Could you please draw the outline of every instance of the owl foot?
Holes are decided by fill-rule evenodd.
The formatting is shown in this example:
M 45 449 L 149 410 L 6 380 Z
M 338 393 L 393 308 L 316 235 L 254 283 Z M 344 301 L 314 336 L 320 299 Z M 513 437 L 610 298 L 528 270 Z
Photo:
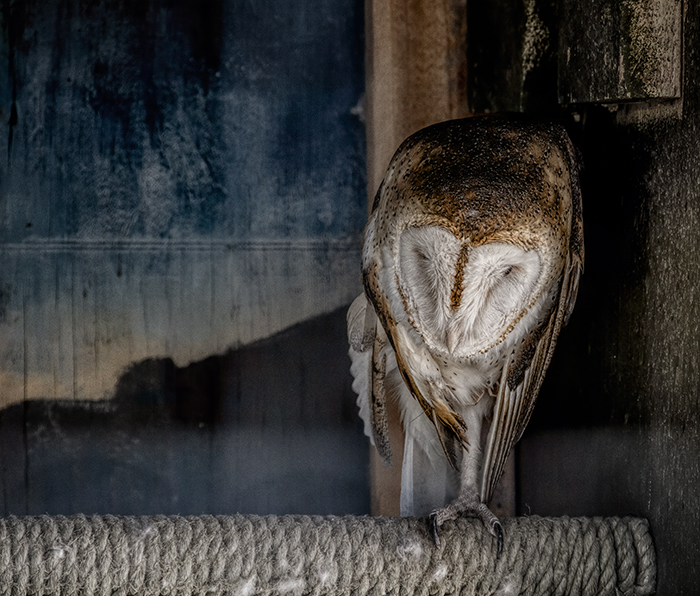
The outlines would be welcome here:
M 486 528 L 497 540 L 497 558 L 499 558 L 503 550 L 504 540 L 504 535 L 502 525 L 496 516 L 488 508 L 485 504 L 480 502 L 476 497 L 465 497 L 461 496 L 446 507 L 437 510 L 431 513 L 429 517 L 431 535 L 437 547 L 440 546 L 439 528 L 445 521 L 463 516 L 477 517 L 481 520 Z

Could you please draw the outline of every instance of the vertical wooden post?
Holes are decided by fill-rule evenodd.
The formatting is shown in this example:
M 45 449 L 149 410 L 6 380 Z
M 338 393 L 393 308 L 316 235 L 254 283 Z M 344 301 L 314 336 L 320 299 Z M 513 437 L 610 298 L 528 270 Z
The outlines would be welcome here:
M 390 159 L 401 142 L 412 133 L 433 123 L 468 115 L 466 88 L 466 0 L 366 0 L 366 59 L 368 194 L 370 206 Z M 400 480 L 403 449 L 403 436 L 398 411 L 393 403 L 389 403 L 390 436 L 394 460 L 392 468 L 387 471 L 373 449 L 371 457 L 372 512 L 376 515 L 399 515 Z
M 366 0 L 366 53 L 368 196 L 373 197 L 382 179 L 389 160 L 400 143 L 412 133 L 433 123 L 468 115 L 466 80 L 466 0 Z

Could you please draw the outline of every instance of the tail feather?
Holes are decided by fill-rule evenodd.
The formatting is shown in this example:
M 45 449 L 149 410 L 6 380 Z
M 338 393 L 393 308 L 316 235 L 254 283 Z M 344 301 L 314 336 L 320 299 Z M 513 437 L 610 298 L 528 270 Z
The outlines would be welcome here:
M 401 482 L 401 516 L 426 516 L 436 509 L 445 506 L 457 496 L 459 485 L 459 476 L 443 453 L 443 448 L 433 425 L 396 371 L 390 379 L 390 395 L 399 402 L 405 435 Z
M 401 482 L 401 516 L 426 516 L 436 509 L 443 507 L 452 501 L 456 497 L 458 490 L 459 478 L 457 473 L 449 464 L 445 457 L 431 458 L 425 451 L 420 443 L 414 437 L 407 435 L 405 440 Z

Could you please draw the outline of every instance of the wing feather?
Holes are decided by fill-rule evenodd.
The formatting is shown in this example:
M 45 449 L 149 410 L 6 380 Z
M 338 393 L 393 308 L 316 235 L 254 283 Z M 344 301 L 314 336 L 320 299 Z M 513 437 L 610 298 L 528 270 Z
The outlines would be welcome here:
M 428 393 L 424 394 L 421 390 L 410 368 L 406 363 L 406 358 L 404 353 L 412 348 L 403 341 L 399 332 L 398 334 L 396 323 L 389 318 L 387 324 L 395 355 L 398 368 L 410 392 L 417 400 L 428 418 L 434 424 L 442 448 L 452 467 L 456 469 L 458 464 L 458 453 L 457 444 L 466 449 L 470 446 L 466 435 L 467 427 L 462 417 L 451 407 L 441 399 L 436 399 Z
M 488 503 L 502 474 L 508 455 L 521 436 L 529 420 L 546 371 L 552 356 L 558 335 L 564 321 L 570 313 L 576 296 L 582 264 L 576 253 L 570 253 L 568 257 L 558 302 L 538 336 L 534 350 L 524 350 L 520 360 L 516 359 L 514 363 L 507 361 L 502 372 L 494 407 L 494 413 L 487 439 L 482 469 L 481 500 Z M 519 371 L 516 375 L 518 382 L 514 387 L 510 381 L 513 377 L 514 370 Z
M 362 293 L 354 300 L 349 308 L 346 316 L 349 345 L 353 351 L 359 353 L 363 353 L 373 346 L 376 330 L 377 318 L 364 293 Z
M 389 348 L 388 341 L 373 309 L 367 300 L 365 295 L 361 294 L 353 302 L 347 313 L 348 337 L 350 346 L 349 353 L 351 360 L 351 372 L 354 378 L 352 386 L 358 396 L 357 400 L 360 416 L 364 422 L 365 434 L 370 437 L 384 463 L 389 467 L 392 461 L 386 407 L 386 389 L 384 383 L 387 371 L 387 363 Z
M 388 341 L 380 326 L 375 337 L 371 362 L 371 376 L 370 407 L 369 411 L 374 444 L 382 460 L 386 466 L 390 467 L 393 459 L 390 442 L 388 420 L 386 406 L 387 393 L 385 383 L 387 371 L 388 353 L 387 355 Z

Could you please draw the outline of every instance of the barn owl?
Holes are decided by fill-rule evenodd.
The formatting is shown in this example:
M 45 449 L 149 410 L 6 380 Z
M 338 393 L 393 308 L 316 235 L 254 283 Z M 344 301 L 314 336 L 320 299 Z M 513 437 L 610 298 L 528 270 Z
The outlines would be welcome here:
M 511 450 L 527 424 L 561 328 L 572 312 L 583 266 L 583 237 L 581 204 L 576 153 L 564 129 L 556 125 L 521 121 L 497 116 L 481 116 L 432 125 L 410 136 L 397 150 L 378 191 L 364 235 L 362 261 L 363 293 L 352 304 L 347 315 L 353 382 L 366 431 L 386 464 L 392 464 L 385 407 L 387 399 L 398 400 L 405 436 L 401 489 L 401 515 L 428 515 L 434 539 L 439 545 L 439 527 L 447 520 L 463 515 L 477 516 L 496 539 L 499 554 L 503 544 L 503 527 L 487 506 Z

